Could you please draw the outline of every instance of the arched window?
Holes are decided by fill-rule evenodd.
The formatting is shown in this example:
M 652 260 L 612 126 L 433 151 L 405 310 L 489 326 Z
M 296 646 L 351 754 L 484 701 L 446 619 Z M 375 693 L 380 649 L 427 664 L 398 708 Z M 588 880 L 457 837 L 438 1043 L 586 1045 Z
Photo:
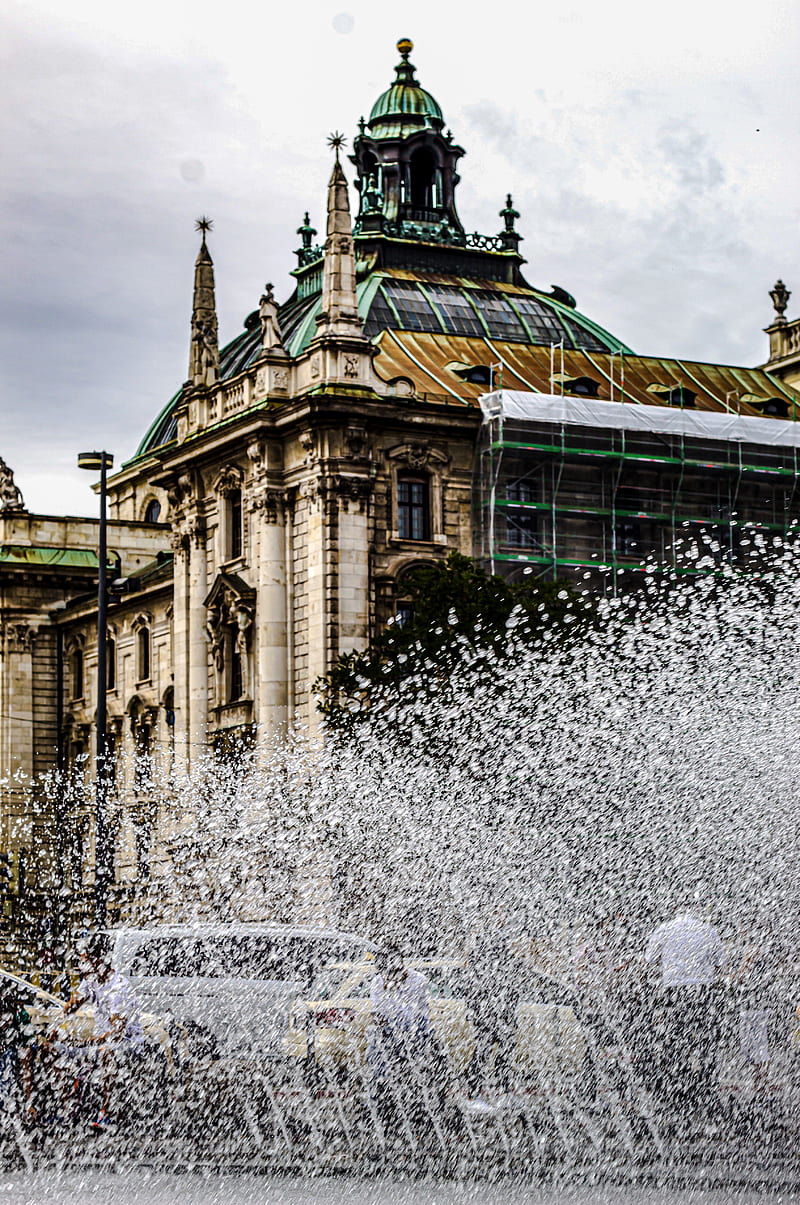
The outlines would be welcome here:
M 73 699 L 78 699 L 82 697 L 84 692 L 84 661 L 83 652 L 80 648 L 76 648 L 71 655 L 71 691 Z
M 152 750 L 151 746 L 152 736 L 151 729 L 147 721 L 140 721 L 136 727 L 135 736 L 135 766 L 134 779 L 136 790 L 146 790 L 152 785 Z
M 146 506 L 144 514 L 144 522 L 149 523 L 155 523 L 159 521 L 161 513 L 161 504 L 158 499 L 151 499 Z
M 117 749 L 117 736 L 116 732 L 112 730 L 107 731 L 105 748 L 106 752 L 105 761 L 105 774 L 108 785 L 113 788 L 116 781 Z
M 434 209 L 438 204 L 435 185 L 436 160 L 431 150 L 423 147 L 413 152 L 410 161 L 410 199 L 413 209 Z
M 151 675 L 151 634 L 148 626 L 139 627 L 136 640 L 137 658 L 137 681 L 144 681 L 149 679 Z
M 398 535 L 401 539 L 425 541 L 430 539 L 430 491 L 428 478 L 423 475 L 402 472 L 397 479 L 397 523 Z

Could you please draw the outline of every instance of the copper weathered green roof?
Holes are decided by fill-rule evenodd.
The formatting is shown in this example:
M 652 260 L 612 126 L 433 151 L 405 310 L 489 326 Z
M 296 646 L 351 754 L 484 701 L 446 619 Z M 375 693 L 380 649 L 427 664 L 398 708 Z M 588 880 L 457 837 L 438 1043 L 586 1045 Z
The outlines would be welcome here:
M 0 563 L 24 566 L 42 565 L 94 569 L 98 563 L 97 554 L 92 550 L 12 545 L 0 545 Z
M 444 120 L 441 108 L 433 96 L 420 85 L 415 76 L 415 68 L 407 59 L 413 44 L 403 40 L 397 45 L 402 54 L 402 59 L 395 69 L 397 78 L 388 89 L 381 94 L 373 106 L 368 123 L 372 138 L 403 137 L 413 132 L 433 126 L 440 131 L 443 126 Z
M 370 127 L 380 119 L 392 116 L 401 117 L 411 115 L 423 117 L 432 117 L 443 123 L 444 119 L 440 106 L 432 95 L 416 83 L 395 83 L 381 95 L 372 107 L 369 121 Z
M 561 345 L 597 352 L 631 352 L 625 344 L 581 313 L 549 295 L 520 286 L 412 271 L 375 271 L 357 284 L 359 312 L 367 335 L 375 342 L 383 330 L 412 331 L 458 337 L 472 336 L 498 338 L 529 345 Z M 309 345 L 316 329 L 316 317 L 322 307 L 320 293 L 301 299 L 292 299 L 280 308 L 280 320 L 285 348 L 291 356 L 298 356 Z M 220 352 L 220 379 L 227 380 L 248 368 L 261 354 L 261 329 L 256 310 L 246 318 L 243 331 Z M 177 427 L 175 411 L 180 392 L 171 399 L 148 430 L 135 455 L 141 456 L 175 440 Z

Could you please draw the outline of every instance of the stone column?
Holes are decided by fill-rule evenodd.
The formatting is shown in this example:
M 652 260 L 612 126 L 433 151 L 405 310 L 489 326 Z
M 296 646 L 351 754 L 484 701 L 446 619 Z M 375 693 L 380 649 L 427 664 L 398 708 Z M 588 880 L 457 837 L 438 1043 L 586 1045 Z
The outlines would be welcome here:
M 338 535 L 338 653 L 361 651 L 369 646 L 369 525 L 368 502 L 372 487 L 371 481 L 360 477 L 340 476 L 337 482 L 337 492 L 339 500 Z
M 335 498 L 331 499 L 328 479 L 322 477 L 315 477 L 306 482 L 302 490 L 306 505 L 305 557 L 306 561 L 306 643 L 305 673 L 297 675 L 297 712 L 311 729 L 316 729 L 319 719 L 311 687 L 317 678 L 326 674 L 330 666 L 329 644 L 332 592 L 334 585 L 332 568 L 330 564 L 330 532 L 329 511 L 336 506 Z
M 172 654 L 174 678 L 174 758 L 175 770 L 179 772 L 187 770 L 190 761 L 189 708 L 189 612 L 190 601 L 189 580 L 189 549 L 186 537 L 175 531 L 172 541 L 174 553 L 173 640 Z
M 193 518 L 189 566 L 188 652 L 189 747 L 189 759 L 191 763 L 202 757 L 207 743 L 207 720 L 209 677 L 209 647 L 206 627 L 207 615 L 205 600 L 208 593 L 205 535 L 205 527 L 199 516 Z
M 12 775 L 17 771 L 29 778 L 33 772 L 34 733 L 33 672 L 32 656 L 33 628 L 23 619 L 0 620 L 0 772 L 4 775 Z
M 268 740 L 285 729 L 288 719 L 287 569 L 285 555 L 286 495 L 280 490 L 265 488 L 254 498 L 254 512 L 259 518 L 259 547 L 256 625 L 256 679 L 253 692 L 260 738 Z

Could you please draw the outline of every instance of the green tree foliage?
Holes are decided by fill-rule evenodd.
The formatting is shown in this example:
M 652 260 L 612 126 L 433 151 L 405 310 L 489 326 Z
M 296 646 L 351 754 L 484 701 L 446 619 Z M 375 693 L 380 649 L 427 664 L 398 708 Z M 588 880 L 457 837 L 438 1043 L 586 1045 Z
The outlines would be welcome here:
M 487 573 L 472 560 L 453 551 L 446 560 L 412 570 L 405 583 L 413 614 L 405 623 L 391 622 L 366 651 L 341 654 L 329 673 L 315 682 L 319 709 L 330 726 L 344 729 L 366 714 L 377 696 L 386 697 L 394 686 L 425 666 L 431 681 L 442 681 L 465 651 L 485 650 L 501 657 L 512 628 L 515 638 L 533 642 L 546 630 L 564 640 L 571 639 L 597 621 L 594 602 L 562 582 L 511 583 Z

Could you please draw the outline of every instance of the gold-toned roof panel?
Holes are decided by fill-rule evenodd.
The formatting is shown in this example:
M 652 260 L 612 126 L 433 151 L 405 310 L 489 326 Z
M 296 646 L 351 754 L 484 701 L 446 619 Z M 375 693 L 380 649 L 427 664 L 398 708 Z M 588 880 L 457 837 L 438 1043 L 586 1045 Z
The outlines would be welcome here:
M 453 367 L 502 365 L 502 375 L 494 368 L 494 386 L 545 393 L 560 393 L 564 382 L 585 376 L 596 383 L 598 399 L 661 406 L 670 405 L 666 395 L 673 389 L 684 389 L 694 394 L 694 409 L 767 417 L 760 403 L 777 398 L 788 402 L 790 418 L 794 418 L 800 396 L 762 369 L 653 357 L 600 353 L 520 344 L 478 337 L 450 336 L 404 331 L 384 331 L 377 340 L 379 351 L 375 364 L 379 376 L 387 382 L 399 377 L 411 379 L 418 393 L 444 401 L 476 405 L 481 394 L 488 392 L 488 385 L 465 381 Z

